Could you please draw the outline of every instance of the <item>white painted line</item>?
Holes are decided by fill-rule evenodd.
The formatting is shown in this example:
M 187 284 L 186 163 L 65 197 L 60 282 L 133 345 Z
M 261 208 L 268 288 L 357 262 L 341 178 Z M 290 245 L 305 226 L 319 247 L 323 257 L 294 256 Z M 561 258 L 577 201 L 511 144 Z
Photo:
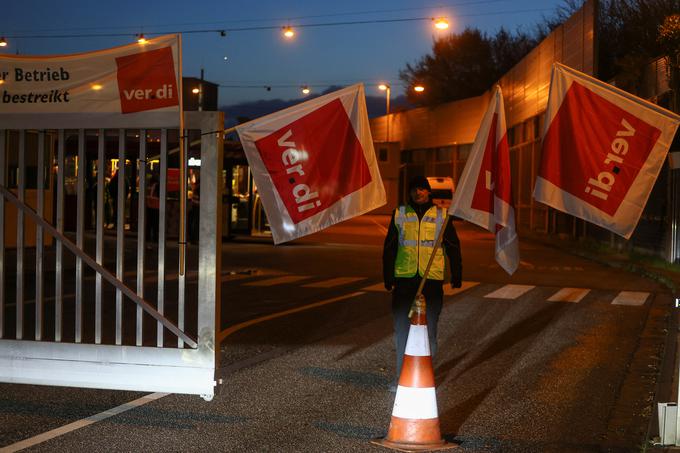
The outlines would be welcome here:
M 536 286 L 528 285 L 519 285 L 509 284 L 500 288 L 495 291 L 484 296 L 486 298 L 511 299 L 516 299 L 532 289 Z
M 218 344 L 222 342 L 226 337 L 238 331 L 255 324 L 266 321 L 286 316 L 295 313 L 304 311 L 348 299 L 365 294 L 363 291 L 358 291 L 353 293 L 348 294 L 302 306 L 264 316 L 237 324 L 221 331 L 218 336 Z
M 590 289 L 578 288 L 562 288 L 557 292 L 547 299 L 548 301 L 561 302 L 568 302 L 577 303 L 581 301 L 590 291 Z
M 169 395 L 168 393 L 153 393 L 133 401 L 95 415 L 33 437 L 5 447 L 0 448 L 0 453 L 11 453 L 25 449 L 103 420 Z M 249 326 L 295 313 L 304 311 L 361 295 L 366 293 L 359 291 L 356 292 L 318 302 L 265 316 L 244 322 L 230 327 L 220 332 L 218 336 L 219 342 L 221 342 L 230 335 Z
M 379 283 L 372 285 L 362 288 L 362 291 L 381 292 L 388 292 L 385 288 L 383 283 Z
M 244 286 L 250 286 L 267 287 L 276 285 L 293 283 L 299 281 L 311 278 L 310 276 L 289 275 L 287 276 L 277 277 L 269 279 L 252 282 L 244 284 Z
M 89 417 L 24 440 L 2 448 L 0 448 L 0 453 L 5 453 L 16 452 L 39 444 L 98 422 L 159 399 L 170 394 L 167 393 L 153 393 L 111 409 Z
M 388 231 L 388 228 L 387 228 L 381 224 L 374 220 L 371 221 L 380 229 L 380 231 L 385 235 L 386 235 Z
M 614 299 L 611 304 L 614 305 L 636 306 L 640 306 L 644 305 L 650 293 L 645 292 L 621 291 Z
M 461 288 L 451 288 L 450 283 L 444 283 L 443 291 L 445 296 L 452 296 L 463 292 L 480 284 L 479 282 L 467 281 L 463 281 Z M 362 288 L 362 291 L 381 292 L 388 292 L 385 288 L 383 283 L 379 283 Z
M 317 288 L 331 288 L 348 284 L 367 279 L 364 277 L 339 277 L 335 278 L 318 282 L 302 285 L 302 287 Z
M 444 283 L 444 296 L 452 296 L 463 292 L 480 284 L 479 282 L 467 281 L 463 281 L 461 288 L 452 288 L 449 283 Z

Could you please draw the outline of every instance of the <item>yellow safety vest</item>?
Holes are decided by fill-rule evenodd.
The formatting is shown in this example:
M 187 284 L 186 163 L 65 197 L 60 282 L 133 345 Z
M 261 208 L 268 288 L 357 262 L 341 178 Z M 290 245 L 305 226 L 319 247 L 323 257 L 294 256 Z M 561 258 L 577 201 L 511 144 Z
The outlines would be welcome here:
M 423 276 L 439 233 L 444 225 L 445 216 L 443 209 L 433 205 L 424 215 L 420 222 L 415 211 L 409 206 L 401 206 L 394 212 L 394 221 L 399 233 L 397 254 L 394 273 L 395 277 L 409 278 L 415 276 L 417 271 L 419 276 Z M 437 250 L 427 278 L 434 280 L 443 280 L 445 261 L 441 244 Z

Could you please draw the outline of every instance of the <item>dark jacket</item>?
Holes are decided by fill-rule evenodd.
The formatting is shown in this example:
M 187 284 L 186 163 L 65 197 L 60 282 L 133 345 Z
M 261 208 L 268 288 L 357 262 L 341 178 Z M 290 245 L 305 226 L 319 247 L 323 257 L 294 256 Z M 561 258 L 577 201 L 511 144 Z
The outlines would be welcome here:
M 393 216 L 384 242 L 383 255 L 383 277 L 386 288 L 390 289 L 400 280 L 413 280 L 420 281 L 419 275 L 407 279 L 394 277 L 394 270 L 398 247 L 398 230 L 394 221 L 394 214 Z M 460 287 L 462 282 L 462 262 L 460 246 L 460 242 L 453 224 L 453 219 L 449 218 L 442 241 L 442 246 L 449 261 L 451 273 L 451 282 L 454 287 Z M 414 209 L 420 220 L 433 205 L 431 201 L 425 204 L 420 205 L 410 202 L 409 206 Z M 434 284 L 436 281 L 428 279 L 427 284 Z

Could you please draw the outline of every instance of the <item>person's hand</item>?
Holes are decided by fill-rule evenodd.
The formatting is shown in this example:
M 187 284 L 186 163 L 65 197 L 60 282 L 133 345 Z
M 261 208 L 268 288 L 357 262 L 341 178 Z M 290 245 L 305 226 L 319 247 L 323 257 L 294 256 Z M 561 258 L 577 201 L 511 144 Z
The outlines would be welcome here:
M 393 283 L 391 282 L 386 282 L 385 281 L 384 286 L 387 291 L 392 291 L 393 287 Z
M 456 288 L 461 288 L 462 284 L 463 283 L 459 280 L 456 280 L 451 282 L 451 287 L 455 289 Z

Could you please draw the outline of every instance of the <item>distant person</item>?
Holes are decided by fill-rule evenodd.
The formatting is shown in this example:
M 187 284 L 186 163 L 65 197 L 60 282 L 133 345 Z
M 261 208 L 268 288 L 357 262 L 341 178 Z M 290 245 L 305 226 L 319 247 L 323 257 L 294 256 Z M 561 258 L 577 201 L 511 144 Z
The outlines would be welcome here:
M 422 293 L 425 298 L 429 340 L 433 358 L 437 348 L 437 324 L 443 302 L 443 283 L 445 272 L 445 254 L 449 259 L 452 288 L 460 288 L 462 283 L 462 264 L 460 244 L 452 219 L 444 226 L 446 211 L 432 203 L 430 186 L 426 177 L 418 176 L 411 180 L 409 186 L 409 203 L 396 208 L 384 242 L 383 257 L 383 273 L 385 289 L 392 292 L 392 308 L 396 348 L 396 372 L 398 381 L 401 370 L 410 325 L 409 312 L 430 257 L 439 231 L 445 226 L 443 239 L 428 274 Z
M 113 224 L 114 228 L 117 224 L 118 214 L 119 205 L 118 207 L 118 190 L 119 170 L 116 171 L 109 181 L 108 188 L 109 195 L 113 208 Z M 123 209 L 123 219 L 125 216 L 125 204 L 130 191 L 130 185 L 126 177 L 124 184 L 124 192 L 123 203 L 120 208 Z M 126 222 L 124 218 L 123 223 Z
M 159 236 L 159 215 L 160 201 L 159 197 L 160 191 L 159 179 L 156 172 L 152 172 L 151 177 L 148 184 L 146 197 L 146 240 L 150 242 L 158 242 Z

